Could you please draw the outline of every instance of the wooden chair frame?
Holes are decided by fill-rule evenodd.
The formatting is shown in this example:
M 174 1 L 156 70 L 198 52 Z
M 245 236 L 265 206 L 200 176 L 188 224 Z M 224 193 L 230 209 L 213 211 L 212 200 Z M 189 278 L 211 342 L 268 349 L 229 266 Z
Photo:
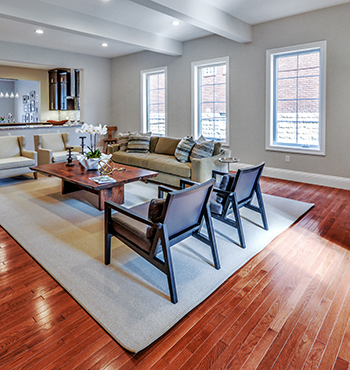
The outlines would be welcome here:
M 125 244 L 165 274 L 166 274 L 170 293 L 171 302 L 175 304 L 178 300 L 175 281 L 172 259 L 170 247 L 191 236 L 195 237 L 206 244 L 210 246 L 215 268 L 220 269 L 219 259 L 214 231 L 210 211 L 209 203 L 215 180 L 211 179 L 205 183 L 183 190 L 175 190 L 162 186 L 162 192 L 166 190 L 167 194 L 162 215 L 162 222 L 156 223 L 122 206 L 109 201 L 105 201 L 105 264 L 108 265 L 111 259 L 111 239 L 114 235 Z M 191 192 L 202 189 L 206 189 L 204 198 L 201 205 L 200 215 L 198 221 L 173 235 L 169 235 L 168 228 L 168 223 L 169 215 L 172 210 L 172 204 L 181 196 L 191 196 Z M 124 215 L 142 223 L 155 229 L 155 234 L 152 240 L 151 247 L 149 252 L 145 251 L 136 244 L 122 235 L 117 233 L 112 227 L 112 210 L 117 211 Z M 203 221 L 207 225 L 208 237 L 204 236 L 200 231 Z M 163 261 L 156 255 L 163 251 Z
M 242 169 L 238 169 L 237 173 L 233 176 L 233 180 L 229 190 L 222 190 L 215 187 L 213 191 L 222 198 L 222 212 L 219 214 L 212 213 L 212 217 L 236 228 L 238 232 L 240 245 L 242 248 L 246 248 L 246 244 L 240 214 L 240 208 L 245 207 L 259 213 L 261 216 L 263 224 L 265 230 L 268 230 L 268 224 L 264 204 L 260 187 L 260 180 L 265 163 L 264 162 L 256 166 Z M 241 196 L 239 189 L 241 179 L 255 171 L 255 177 L 248 185 L 245 194 Z M 216 170 L 212 170 L 212 175 L 216 181 L 218 174 L 219 176 L 228 175 L 228 173 Z M 180 183 L 181 188 L 193 184 L 193 181 L 182 179 Z M 254 199 L 254 195 L 256 195 L 258 206 L 251 204 L 252 200 Z M 234 220 L 227 218 L 232 212 L 234 216 Z

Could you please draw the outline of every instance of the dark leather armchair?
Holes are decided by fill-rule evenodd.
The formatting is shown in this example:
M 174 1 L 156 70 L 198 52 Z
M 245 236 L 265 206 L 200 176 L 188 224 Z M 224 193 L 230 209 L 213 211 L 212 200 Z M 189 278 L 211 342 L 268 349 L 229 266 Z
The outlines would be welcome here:
M 210 206 L 212 217 L 232 226 L 237 228 L 241 248 L 246 247 L 243 229 L 240 214 L 240 208 L 245 207 L 256 212 L 260 213 L 265 231 L 269 229 L 263 200 L 259 183 L 265 163 L 264 162 L 256 166 L 237 170 L 237 174 L 231 174 L 224 172 L 213 170 L 213 177 L 216 181 L 218 175 L 221 175 L 221 181 L 218 187 L 214 187 L 210 202 Z M 181 180 L 182 183 L 181 188 L 194 183 L 187 180 Z M 257 200 L 257 205 L 252 204 L 255 195 Z M 233 213 L 234 219 L 229 217 Z
M 193 236 L 210 246 L 215 268 L 220 269 L 219 260 L 210 212 L 209 203 L 215 180 L 211 179 L 203 184 L 199 184 L 187 189 L 175 191 L 162 185 L 160 193 L 167 192 L 166 199 L 155 199 L 150 202 L 135 206 L 129 209 L 111 202 L 105 202 L 105 265 L 109 264 L 111 260 L 111 237 L 116 237 L 152 264 L 167 276 L 171 300 L 172 304 L 178 301 L 173 269 L 171 251 L 170 247 L 188 237 Z M 206 224 L 208 237 L 200 233 L 203 220 Z M 163 259 L 159 257 L 162 251 Z M 112 210 L 119 211 L 112 214 Z

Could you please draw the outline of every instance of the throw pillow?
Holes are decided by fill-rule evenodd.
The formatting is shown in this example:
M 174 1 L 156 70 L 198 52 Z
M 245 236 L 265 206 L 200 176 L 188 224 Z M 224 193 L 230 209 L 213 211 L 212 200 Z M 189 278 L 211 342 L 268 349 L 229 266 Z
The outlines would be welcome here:
M 183 138 L 177 146 L 176 150 L 175 151 L 175 156 L 178 161 L 183 163 L 188 161 L 190 153 L 195 143 L 194 139 L 190 136 L 188 136 Z
M 190 156 L 190 162 L 194 159 L 198 159 L 205 158 L 212 156 L 212 155 L 214 148 L 214 140 L 210 140 L 208 141 L 202 136 L 201 136 L 193 147 Z
M 148 217 L 151 221 L 156 223 L 161 221 L 161 218 L 165 202 L 165 199 L 152 199 L 150 202 L 148 212 Z M 156 230 L 152 228 L 149 226 L 147 226 L 146 234 L 147 238 L 151 239 L 154 237 Z
M 128 142 L 127 151 L 129 153 L 148 153 L 149 151 L 151 133 L 130 133 Z
M 126 151 L 127 149 L 129 138 L 130 133 L 129 132 L 127 133 L 122 133 L 118 134 L 118 138 L 119 150 L 122 151 Z
M 160 137 L 155 148 L 154 153 L 167 155 L 174 156 L 175 151 L 179 142 L 180 142 L 180 139 L 173 138 L 167 137 Z

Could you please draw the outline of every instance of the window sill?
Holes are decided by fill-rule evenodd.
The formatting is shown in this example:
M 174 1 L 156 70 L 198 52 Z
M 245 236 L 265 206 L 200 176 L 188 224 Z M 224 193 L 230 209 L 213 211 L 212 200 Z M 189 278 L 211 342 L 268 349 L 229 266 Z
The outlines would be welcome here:
M 315 149 L 309 149 L 295 148 L 283 146 L 267 146 L 265 149 L 268 151 L 273 151 L 289 153 L 303 154 L 310 155 L 314 155 L 325 156 L 325 151 L 320 149 L 319 150 Z

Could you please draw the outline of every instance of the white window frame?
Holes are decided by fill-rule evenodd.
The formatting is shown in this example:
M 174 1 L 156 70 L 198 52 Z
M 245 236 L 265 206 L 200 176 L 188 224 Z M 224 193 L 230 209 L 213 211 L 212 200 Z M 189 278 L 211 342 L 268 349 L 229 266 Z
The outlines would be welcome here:
M 279 48 L 267 50 L 266 55 L 266 150 L 278 151 L 294 153 L 318 155 L 325 155 L 326 139 L 326 41 L 319 41 L 321 42 L 316 42 Z M 290 147 L 286 145 L 277 145 L 273 143 L 274 125 L 274 88 L 275 84 L 274 77 L 274 57 L 293 52 L 302 52 L 316 50 L 320 50 L 320 107 L 319 130 L 319 149 L 299 147 Z
M 152 74 L 165 73 L 165 136 L 167 136 L 168 130 L 168 87 L 167 68 L 165 65 L 164 67 L 154 68 L 141 71 L 141 100 L 142 104 L 141 115 L 141 128 L 142 132 L 148 132 L 148 126 L 147 105 L 147 77 Z
M 224 64 L 226 65 L 226 141 L 220 142 L 225 146 L 229 146 L 229 86 L 229 57 L 222 57 L 218 58 L 193 62 L 191 64 L 192 84 L 191 88 L 192 92 L 192 118 L 191 133 L 194 139 L 198 139 L 200 130 L 199 129 L 199 69 L 205 67 L 209 68 Z

